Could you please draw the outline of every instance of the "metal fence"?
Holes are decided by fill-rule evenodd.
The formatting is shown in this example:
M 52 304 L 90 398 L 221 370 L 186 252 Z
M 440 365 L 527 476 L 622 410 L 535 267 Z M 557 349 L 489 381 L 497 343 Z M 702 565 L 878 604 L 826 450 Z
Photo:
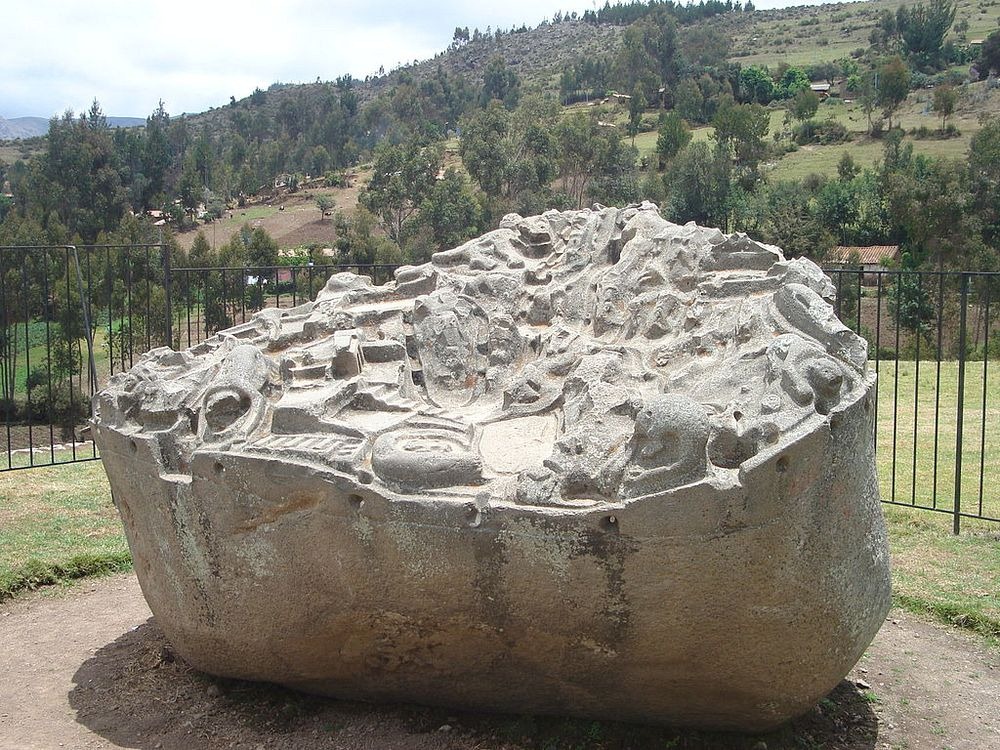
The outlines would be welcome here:
M 164 344 L 179 349 L 192 346 L 221 330 L 248 320 L 256 311 L 269 307 L 288 308 L 313 299 L 332 274 L 345 271 L 371 276 L 376 284 L 390 280 L 396 265 L 307 264 L 303 266 L 202 268 L 173 267 L 167 246 L 154 244 L 43 247 L 0 247 L 0 414 L 0 471 L 98 459 L 88 425 L 91 398 L 114 373 L 129 369 L 143 352 Z
M 827 269 L 837 289 L 836 311 L 843 322 L 868 340 L 870 365 L 877 373 L 875 444 L 883 502 L 951 514 L 956 535 L 965 517 L 1000 522 L 1000 382 L 1000 329 L 997 306 L 1000 288 L 1000 273 Z
M 371 276 L 376 284 L 391 280 L 395 265 L 319 265 L 207 268 L 172 267 L 166 247 L 156 244 L 46 247 L 0 247 L 0 410 L 4 420 L 0 435 L 0 471 L 98 458 L 87 425 L 90 397 L 115 373 L 129 368 L 142 353 L 156 346 L 191 347 L 218 331 L 247 320 L 259 309 L 291 307 L 313 299 L 334 272 L 351 271 Z M 1000 377 L 1000 329 L 997 307 L 1000 273 L 876 271 L 840 268 L 827 270 L 837 289 L 836 310 L 842 320 L 869 341 L 870 366 L 878 373 L 875 439 L 883 501 L 952 515 L 956 534 L 964 517 L 1000 522 Z

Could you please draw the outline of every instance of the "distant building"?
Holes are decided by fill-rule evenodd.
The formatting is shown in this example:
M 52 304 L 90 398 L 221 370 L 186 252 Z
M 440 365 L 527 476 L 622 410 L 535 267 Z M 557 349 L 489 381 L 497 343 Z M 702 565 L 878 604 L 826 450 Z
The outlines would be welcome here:
M 862 283 L 866 285 L 877 285 L 877 272 L 888 270 L 899 261 L 899 245 L 879 245 L 877 246 L 837 246 L 827 254 L 824 265 L 834 267 L 838 267 L 863 270 Z
M 831 84 L 827 83 L 814 83 L 810 85 L 810 89 L 819 96 L 820 99 L 827 99 L 831 94 Z

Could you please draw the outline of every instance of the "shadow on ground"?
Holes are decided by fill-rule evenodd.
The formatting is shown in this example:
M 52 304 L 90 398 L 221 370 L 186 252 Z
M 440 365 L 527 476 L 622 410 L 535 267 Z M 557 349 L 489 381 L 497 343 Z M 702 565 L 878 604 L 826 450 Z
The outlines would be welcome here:
M 776 731 L 765 735 L 725 734 L 582 720 L 466 713 L 407 705 L 376 705 L 308 696 L 276 686 L 212 678 L 196 672 L 177 658 L 152 618 L 98 651 L 77 670 L 69 700 L 80 724 L 117 745 L 152 750 L 203 750 L 228 747 L 309 750 L 314 748 L 474 750 L 567 750 L 586 747 L 620 750 L 627 748 L 686 748 L 722 750 L 767 750 L 814 748 L 829 750 L 872 750 L 878 735 L 877 718 L 863 692 L 845 680 L 809 714 Z

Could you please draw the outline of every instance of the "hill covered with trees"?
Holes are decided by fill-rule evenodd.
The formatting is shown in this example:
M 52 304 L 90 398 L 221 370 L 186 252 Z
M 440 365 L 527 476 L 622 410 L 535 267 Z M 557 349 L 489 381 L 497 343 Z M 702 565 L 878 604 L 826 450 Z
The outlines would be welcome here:
M 156 236 L 151 219 L 165 216 L 171 232 L 185 233 L 248 205 L 280 204 L 284 196 L 310 191 L 323 237 L 345 262 L 414 262 L 490 228 L 506 213 L 650 199 L 673 221 L 693 220 L 751 234 L 819 260 L 835 244 L 900 244 L 907 267 L 997 267 L 1000 224 L 1000 125 L 995 72 L 1000 72 L 1000 36 L 996 8 L 979 0 L 936 0 L 903 5 L 890 0 L 763 12 L 731 0 L 682 5 L 655 0 L 554 16 L 533 28 L 455 29 L 452 44 L 436 56 L 360 81 L 345 75 L 328 82 L 275 85 L 198 115 L 172 117 L 161 104 L 139 129 L 112 129 L 96 101 L 87 113 L 52 119 L 41 153 L 0 163 L 0 244 L 91 243 L 117 236 Z M 198 263 L 234 258 L 236 236 L 220 248 L 198 243 Z

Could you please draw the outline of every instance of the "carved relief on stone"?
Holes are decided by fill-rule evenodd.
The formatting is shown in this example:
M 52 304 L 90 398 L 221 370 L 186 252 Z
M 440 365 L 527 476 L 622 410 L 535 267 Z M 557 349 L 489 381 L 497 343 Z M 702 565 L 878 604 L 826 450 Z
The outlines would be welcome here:
M 874 635 L 888 605 L 887 559 L 870 446 L 870 390 L 864 341 L 838 322 L 829 304 L 833 286 L 818 268 L 744 236 L 663 221 L 651 203 L 637 207 L 505 217 L 498 229 L 417 267 L 400 268 L 387 286 L 350 274 L 335 274 L 315 301 L 289 310 L 268 310 L 186 352 L 154 350 L 129 372 L 115 376 L 98 399 L 98 439 L 150 605 L 181 653 L 202 669 L 341 695 L 744 728 L 766 728 L 806 709 L 841 678 Z M 425 656 L 401 656 L 391 674 L 380 666 L 388 640 Z M 786 649 L 802 648 L 801 664 L 787 657 Z

